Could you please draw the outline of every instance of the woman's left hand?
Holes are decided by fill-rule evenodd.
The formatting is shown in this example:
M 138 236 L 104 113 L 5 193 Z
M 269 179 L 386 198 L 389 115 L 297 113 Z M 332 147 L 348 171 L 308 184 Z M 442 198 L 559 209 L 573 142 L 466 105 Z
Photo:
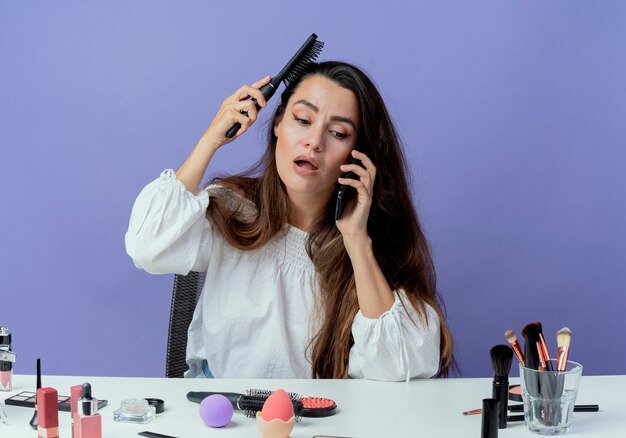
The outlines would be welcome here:
M 346 244 L 351 243 L 364 243 L 370 241 L 367 230 L 368 219 L 371 205 L 376 174 L 376 168 L 368 156 L 361 152 L 353 149 L 352 157 L 360 161 L 363 165 L 355 164 L 345 164 L 340 166 L 341 172 L 352 172 L 357 175 L 359 179 L 345 178 L 339 178 L 338 182 L 343 185 L 354 187 L 357 192 L 357 198 L 354 207 L 351 211 L 345 211 L 343 215 L 336 223 L 339 230 L 342 234 Z

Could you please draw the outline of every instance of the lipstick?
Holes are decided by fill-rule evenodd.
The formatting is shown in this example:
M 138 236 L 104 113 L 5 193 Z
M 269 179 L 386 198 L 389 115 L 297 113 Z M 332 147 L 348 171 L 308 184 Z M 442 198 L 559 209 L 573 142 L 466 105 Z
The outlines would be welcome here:
M 37 389 L 37 399 L 38 425 L 37 429 L 39 438 L 59 438 L 58 405 L 58 394 L 56 389 L 48 387 Z

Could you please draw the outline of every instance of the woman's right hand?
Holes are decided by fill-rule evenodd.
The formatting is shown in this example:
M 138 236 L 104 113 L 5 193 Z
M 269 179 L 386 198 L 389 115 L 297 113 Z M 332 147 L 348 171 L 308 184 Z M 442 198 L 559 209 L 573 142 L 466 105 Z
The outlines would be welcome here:
M 258 113 L 255 102 L 249 98 L 254 97 L 261 108 L 266 107 L 266 101 L 259 89 L 270 82 L 271 76 L 267 76 L 250 85 L 244 85 L 231 95 L 224 100 L 217 114 L 209 127 L 202 137 L 204 141 L 216 150 L 220 147 L 231 142 L 245 133 L 250 126 L 256 121 Z M 237 122 L 241 124 L 241 127 L 233 138 L 226 138 L 226 132 Z M 241 111 L 247 112 L 247 116 L 241 113 Z

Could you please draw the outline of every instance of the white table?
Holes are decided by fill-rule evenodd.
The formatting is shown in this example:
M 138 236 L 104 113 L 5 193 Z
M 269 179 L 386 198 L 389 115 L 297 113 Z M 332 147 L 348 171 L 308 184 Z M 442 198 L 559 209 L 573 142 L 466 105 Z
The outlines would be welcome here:
M 193 379 L 88 377 L 43 376 L 43 386 L 55 387 L 61 395 L 69 395 L 70 386 L 87 382 L 92 384 L 94 397 L 107 399 L 109 403 L 101 412 L 104 438 L 136 437 L 138 432 L 146 430 L 181 438 L 194 437 L 259 437 L 255 422 L 236 411 L 228 426 L 221 429 L 212 429 L 204 424 L 198 414 L 198 405 L 186 400 L 187 391 L 218 391 L 241 392 L 253 388 L 274 390 L 280 388 L 306 396 L 317 396 L 334 399 L 338 406 L 338 412 L 334 416 L 323 418 L 304 418 L 294 428 L 291 438 L 310 438 L 318 434 L 352 437 L 480 437 L 481 415 L 463 417 L 462 411 L 481 407 L 482 399 L 491 396 L 491 378 L 422 380 L 405 383 L 386 383 L 363 380 L 311 380 Z M 626 437 L 626 410 L 624 400 L 617 398 L 626 392 L 626 376 L 583 376 L 577 404 L 600 404 L 600 413 L 575 413 L 569 434 L 574 437 Z M 113 422 L 113 413 L 123 399 L 152 397 L 164 399 L 166 410 L 150 423 L 139 425 Z M 32 438 L 37 435 L 28 425 L 33 410 L 24 407 L 5 406 L 9 419 L 9 425 L 0 424 L 0 438 Z M 11 393 L 0 393 L 2 403 L 9 396 L 22 391 L 34 391 L 35 377 L 14 375 L 14 387 Z M 499 431 L 499 437 L 523 437 L 536 436 L 527 431 L 523 422 L 510 422 L 508 428 Z M 71 437 L 69 413 L 59 412 L 61 438 Z

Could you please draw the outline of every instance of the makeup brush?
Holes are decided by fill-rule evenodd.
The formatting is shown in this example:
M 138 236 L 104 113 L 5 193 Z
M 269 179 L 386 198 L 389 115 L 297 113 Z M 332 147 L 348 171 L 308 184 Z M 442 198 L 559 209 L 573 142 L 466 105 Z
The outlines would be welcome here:
M 574 412 L 599 412 L 599 404 L 594 404 L 592 405 L 575 405 L 573 411 Z M 508 406 L 508 411 L 512 413 L 524 412 L 524 404 L 517 404 Z M 479 408 L 471 410 L 462 412 L 462 415 L 467 416 L 478 415 L 482 413 L 482 410 Z M 512 421 L 510 417 L 507 421 Z
M 37 358 L 36 366 L 37 370 L 37 378 L 36 382 L 37 388 L 35 392 L 36 394 L 38 389 L 42 388 L 40 358 Z M 38 421 L 37 404 L 35 403 L 34 413 L 33 416 L 28 424 L 35 430 L 39 429 L 38 428 Z
M 540 322 L 534 322 L 526 325 L 522 330 L 522 335 L 525 339 L 524 348 L 524 353 L 525 367 L 537 370 L 540 364 L 540 357 L 536 346 L 540 339 L 539 335 L 542 331 L 542 327 Z
M 568 327 L 564 327 L 557 332 L 557 343 L 558 347 L 557 360 L 557 371 L 565 371 L 567 366 L 568 355 L 571 338 L 571 331 Z
M 551 361 L 550 360 L 550 356 L 545 339 L 542 332 L 540 333 L 539 333 L 541 349 L 542 349 L 544 361 L 545 361 L 545 366 L 547 371 L 554 371 L 554 367 Z
M 515 353 L 521 365 L 525 367 L 524 356 L 521 347 L 514 331 L 510 329 L 505 331 L 504 335 L 511 347 Z
M 492 394 L 492 397 L 497 400 L 499 404 L 498 423 L 498 428 L 503 429 L 507 427 L 508 393 L 509 382 L 508 377 L 512 364 L 513 350 L 507 345 L 502 344 L 494 346 L 490 349 L 491 363 L 494 374 Z

